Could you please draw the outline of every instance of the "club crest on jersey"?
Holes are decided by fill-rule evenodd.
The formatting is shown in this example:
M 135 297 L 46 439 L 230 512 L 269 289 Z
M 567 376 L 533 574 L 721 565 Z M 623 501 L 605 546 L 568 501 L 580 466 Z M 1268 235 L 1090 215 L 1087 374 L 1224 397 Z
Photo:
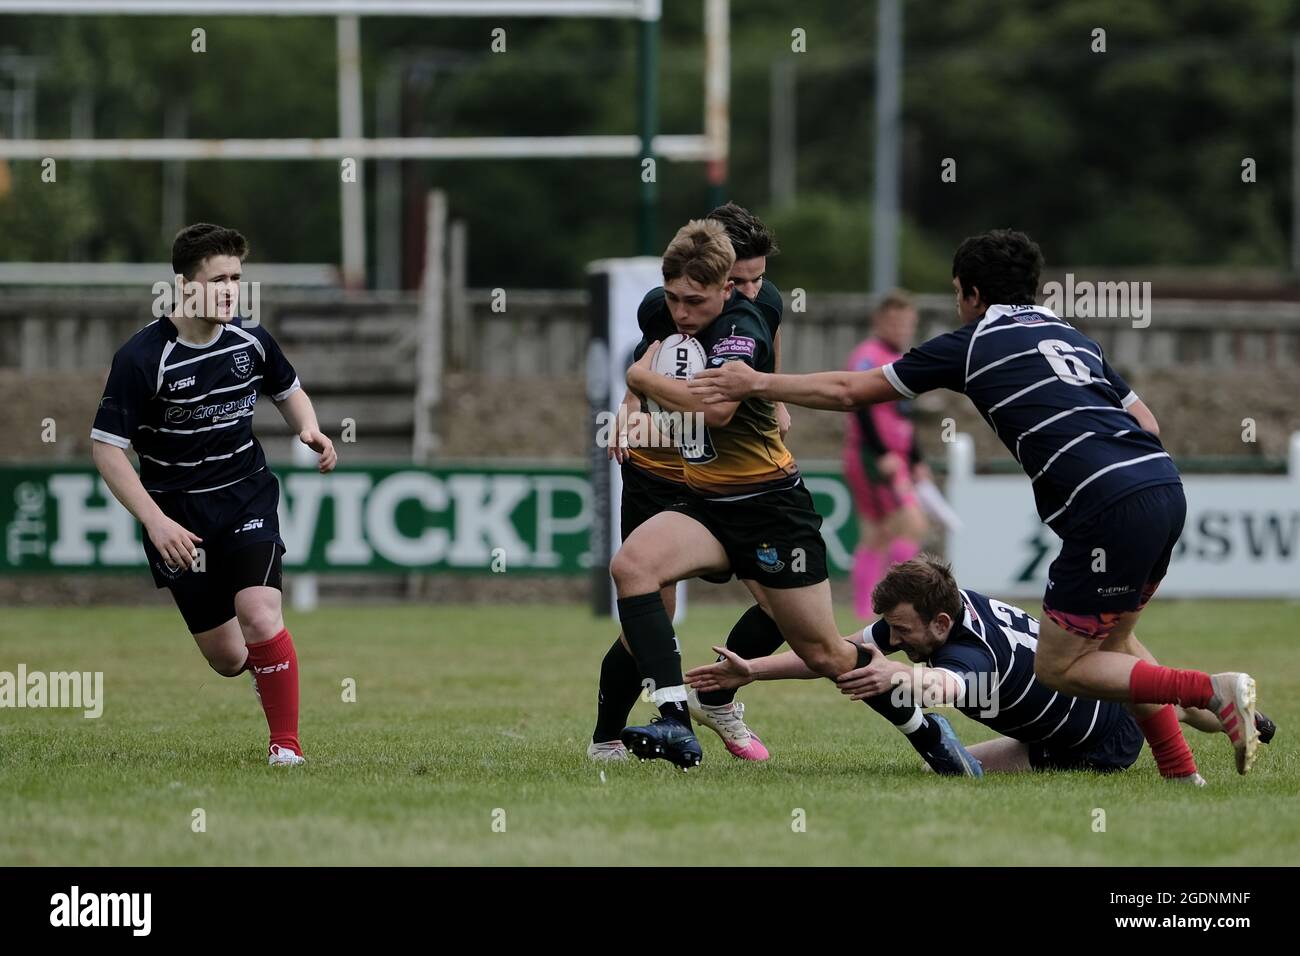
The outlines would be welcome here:
M 233 357 L 233 370 L 238 377 L 242 378 L 246 378 L 251 374 L 253 365 L 251 358 L 246 350 L 235 353 Z
M 772 573 L 780 572 L 785 566 L 784 562 L 780 561 L 777 549 L 764 543 L 756 550 L 756 556 L 760 569 Z

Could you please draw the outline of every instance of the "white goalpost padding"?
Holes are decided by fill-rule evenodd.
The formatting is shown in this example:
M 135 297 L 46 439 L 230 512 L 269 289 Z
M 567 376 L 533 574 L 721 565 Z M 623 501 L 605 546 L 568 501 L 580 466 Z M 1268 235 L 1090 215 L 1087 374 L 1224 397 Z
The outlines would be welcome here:
M 588 268 L 588 285 L 591 295 L 591 335 L 587 359 L 587 390 L 593 430 L 591 469 L 595 519 L 592 532 L 593 607 L 597 613 L 610 613 L 617 619 L 616 596 L 608 572 L 609 561 L 621 543 L 620 530 L 621 470 L 617 463 L 608 459 L 607 449 L 595 442 L 600 413 L 616 412 L 626 391 L 626 372 L 641 336 L 636 317 L 637 309 L 646 292 L 662 284 L 661 261 L 657 256 L 593 261 Z M 686 608 L 686 583 L 678 585 L 675 623 L 684 619 Z

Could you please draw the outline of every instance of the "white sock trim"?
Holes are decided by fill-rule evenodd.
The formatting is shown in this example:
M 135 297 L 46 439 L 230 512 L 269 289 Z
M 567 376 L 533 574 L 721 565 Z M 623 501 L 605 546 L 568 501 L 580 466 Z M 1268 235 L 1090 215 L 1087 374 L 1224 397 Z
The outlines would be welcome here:
M 910 735 L 917 731 L 924 724 L 924 716 L 922 710 L 918 707 L 914 707 L 912 715 L 907 722 L 899 726 L 899 730 L 906 735 Z
M 652 702 L 657 706 L 671 702 L 680 702 L 685 703 L 687 700 L 687 691 L 685 685 L 676 685 L 676 686 L 656 689 L 651 695 Z

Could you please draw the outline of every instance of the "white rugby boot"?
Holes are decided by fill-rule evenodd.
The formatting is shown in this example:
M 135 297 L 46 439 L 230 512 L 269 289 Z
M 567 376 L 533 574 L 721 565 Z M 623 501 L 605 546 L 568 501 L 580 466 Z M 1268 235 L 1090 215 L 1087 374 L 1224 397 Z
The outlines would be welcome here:
M 291 749 L 277 744 L 271 744 L 268 761 L 270 766 L 296 766 L 306 763 L 305 758 Z
M 588 745 L 587 754 L 591 761 L 599 763 L 623 761 L 627 761 L 630 757 L 628 750 L 621 740 L 615 740 L 597 743 L 593 742 Z
M 723 705 L 706 705 L 700 702 L 697 692 L 693 688 L 688 690 L 687 699 L 692 719 L 715 732 L 719 736 L 730 753 L 740 759 L 758 762 L 769 760 L 770 753 L 759 737 L 744 722 L 744 704 L 736 701 Z

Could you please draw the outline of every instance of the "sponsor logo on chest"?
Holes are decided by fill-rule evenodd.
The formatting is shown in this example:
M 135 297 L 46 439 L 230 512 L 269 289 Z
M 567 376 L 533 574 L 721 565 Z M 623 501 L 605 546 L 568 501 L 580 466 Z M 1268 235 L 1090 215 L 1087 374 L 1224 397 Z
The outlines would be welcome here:
M 713 346 L 711 350 L 711 358 L 754 358 L 757 341 L 750 337 L 732 334 L 719 339 Z
M 168 387 L 168 391 L 172 393 L 194 385 L 197 377 L 192 375 L 169 383 Z
M 257 393 L 253 392 L 238 399 L 228 401 L 197 405 L 192 408 L 181 405 L 169 405 L 164 415 L 165 420 L 170 424 L 176 424 L 192 421 L 214 420 L 218 421 L 240 417 L 248 412 L 257 402 Z

